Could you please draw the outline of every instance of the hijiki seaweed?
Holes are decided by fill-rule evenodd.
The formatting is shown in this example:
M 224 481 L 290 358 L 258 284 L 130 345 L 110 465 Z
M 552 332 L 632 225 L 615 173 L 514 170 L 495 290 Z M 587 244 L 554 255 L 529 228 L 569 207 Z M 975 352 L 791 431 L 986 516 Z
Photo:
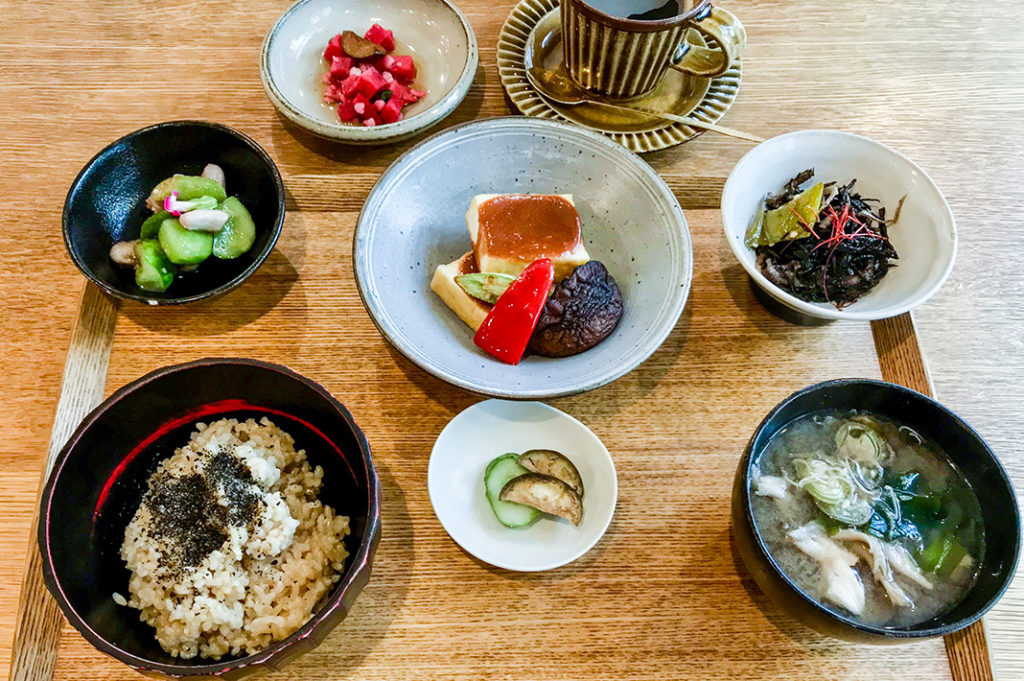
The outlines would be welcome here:
M 815 171 L 809 168 L 788 181 L 779 195 L 768 195 L 763 206 L 765 211 L 784 209 L 796 216 L 803 228 L 798 239 L 792 234 L 771 244 L 760 244 L 755 247 L 757 267 L 769 281 L 806 302 L 830 302 L 840 309 L 853 303 L 876 286 L 894 265 L 899 256 L 889 240 L 889 227 L 897 221 L 903 203 L 901 199 L 891 220 L 887 221 L 886 210 L 877 199 L 867 198 L 853 191 L 856 179 L 840 187 L 836 182 L 824 183 L 822 207 L 814 222 L 807 219 L 814 212 L 802 214 L 790 204 L 801 195 L 800 187 L 811 179 Z

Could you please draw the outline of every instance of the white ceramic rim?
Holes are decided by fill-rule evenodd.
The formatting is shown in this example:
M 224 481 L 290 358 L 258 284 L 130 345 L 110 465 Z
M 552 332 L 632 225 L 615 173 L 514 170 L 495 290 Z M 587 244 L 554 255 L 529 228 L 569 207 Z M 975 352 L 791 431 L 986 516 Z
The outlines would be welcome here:
M 465 98 L 475 78 L 479 60 L 478 45 L 473 28 L 463 13 L 449 0 L 435 0 L 448 8 L 459 20 L 465 32 L 467 48 L 466 63 L 460 77 L 446 94 L 430 108 L 395 123 L 370 127 L 344 124 L 340 122 L 327 124 L 312 117 L 290 103 L 282 94 L 271 76 L 269 64 L 271 44 L 280 28 L 299 7 L 317 0 L 297 0 L 279 18 L 265 36 L 261 49 L 260 66 L 260 78 L 268 97 L 278 112 L 297 125 L 321 137 L 354 144 L 381 144 L 406 138 L 435 125 L 454 111 Z
M 358 217 L 353 236 L 352 262 L 358 291 L 363 305 L 374 324 L 387 341 L 412 363 L 440 380 L 478 395 L 509 400 L 537 400 L 576 395 L 602 387 L 626 375 L 641 365 L 661 347 L 677 325 L 688 300 L 693 278 L 693 248 L 687 220 L 677 198 L 660 175 L 638 155 L 603 135 L 572 124 L 522 116 L 510 116 L 475 120 L 448 128 L 429 137 L 403 153 L 382 173 L 368 194 Z M 372 272 L 367 269 L 365 254 L 361 254 L 359 247 L 368 228 L 364 220 L 368 206 L 384 181 L 412 155 L 431 145 L 444 136 L 454 136 L 468 128 L 504 125 L 510 122 L 544 131 L 555 130 L 568 135 L 582 135 L 613 153 L 623 155 L 623 161 L 631 164 L 663 192 L 669 209 L 679 225 L 680 246 L 685 254 L 686 271 L 682 273 L 682 286 L 670 288 L 677 297 L 666 301 L 658 321 L 664 326 L 651 337 L 646 347 L 641 347 L 634 358 L 608 370 L 587 382 L 578 382 L 563 388 L 526 390 L 483 389 L 467 380 L 446 373 L 434 364 L 426 353 L 398 341 L 393 329 L 382 324 L 377 311 L 375 297 L 368 294 L 373 282 Z
M 790 308 L 812 317 L 835 320 L 873 321 L 897 316 L 907 312 L 931 298 L 945 283 L 952 271 L 956 258 L 958 239 L 955 216 L 945 196 L 929 174 L 906 155 L 884 144 L 863 135 L 830 129 L 806 129 L 775 136 L 756 146 L 744 155 L 731 171 L 723 189 L 720 208 L 723 226 L 727 241 L 737 260 L 758 286 L 778 301 Z M 754 156 L 764 152 L 763 148 L 791 138 L 811 135 L 844 137 L 866 142 L 891 155 L 897 157 L 911 166 L 935 192 L 941 201 L 952 231 L 951 257 L 944 271 L 932 286 L 907 298 L 901 303 L 891 305 L 883 315 L 877 312 L 858 312 L 854 305 L 842 310 L 804 301 L 783 290 L 771 282 L 754 267 L 748 265 L 743 259 L 741 249 L 747 248 L 741 240 L 733 239 L 726 224 L 726 206 L 735 186 L 734 178 Z
M 434 494 L 443 494 L 443 490 L 435 489 L 433 469 L 434 461 L 434 452 L 437 446 L 437 442 L 454 422 L 468 412 L 494 400 L 484 400 L 468 407 L 451 419 L 438 435 L 432 448 L 427 472 L 428 493 L 435 516 L 445 531 L 456 544 L 469 554 L 484 562 L 499 568 L 519 572 L 542 572 L 558 568 L 573 562 L 587 553 L 603 538 L 614 517 L 618 496 L 617 472 L 612 458 L 606 446 L 588 426 L 569 414 L 542 402 L 527 402 L 549 411 L 555 415 L 581 428 L 585 436 L 597 444 L 597 449 L 602 455 L 601 459 L 606 459 L 611 472 L 611 484 L 612 490 L 610 510 L 601 528 L 592 541 L 569 558 L 556 560 L 538 567 L 524 568 L 500 561 L 492 561 L 478 554 L 460 541 L 438 513 Z

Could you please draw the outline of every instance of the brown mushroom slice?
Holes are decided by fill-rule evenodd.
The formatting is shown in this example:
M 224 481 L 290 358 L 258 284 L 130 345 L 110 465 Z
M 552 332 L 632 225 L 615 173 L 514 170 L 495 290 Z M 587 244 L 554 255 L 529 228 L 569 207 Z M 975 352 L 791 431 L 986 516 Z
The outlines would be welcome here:
M 556 285 L 541 314 L 529 344 L 530 350 L 539 355 L 549 357 L 565 357 L 575 355 L 592 348 L 610 336 L 620 322 L 624 312 L 624 305 L 621 293 L 616 283 L 602 263 L 594 260 L 576 268 L 571 274 Z
M 547 513 L 564 518 L 578 526 L 582 520 L 583 510 L 581 498 L 573 489 L 557 478 L 535 473 L 528 473 L 510 480 L 502 489 L 499 496 L 500 500 L 523 504 Z
M 343 51 L 350 57 L 358 59 L 362 59 L 385 54 L 385 51 L 377 44 L 351 31 L 343 31 L 341 39 L 341 46 Z
M 584 487 L 580 473 L 570 459 L 555 450 L 536 449 L 527 451 L 520 455 L 518 459 L 519 465 L 532 472 L 556 478 L 574 490 L 581 498 L 584 494 Z

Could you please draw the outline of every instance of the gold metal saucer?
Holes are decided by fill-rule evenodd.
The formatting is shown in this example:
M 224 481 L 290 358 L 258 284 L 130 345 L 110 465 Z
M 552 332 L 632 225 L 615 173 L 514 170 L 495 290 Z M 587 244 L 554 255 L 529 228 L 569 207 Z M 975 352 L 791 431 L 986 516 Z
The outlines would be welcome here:
M 631 113 L 591 104 L 568 106 L 555 103 L 541 96 L 527 81 L 525 70 L 534 65 L 564 73 L 559 4 L 559 0 L 522 0 L 511 12 L 502 29 L 498 44 L 498 65 L 501 81 L 511 101 L 524 115 L 571 122 L 604 134 L 636 153 L 643 153 L 664 149 L 686 142 L 703 133 L 701 129 L 651 116 L 641 112 Z M 614 103 L 693 117 L 711 123 L 721 119 L 734 101 L 740 85 L 741 68 L 739 61 L 722 76 L 711 79 L 689 76 L 669 69 L 652 92 L 632 99 L 606 99 Z M 707 47 L 698 31 L 690 30 L 686 39 L 701 50 Z

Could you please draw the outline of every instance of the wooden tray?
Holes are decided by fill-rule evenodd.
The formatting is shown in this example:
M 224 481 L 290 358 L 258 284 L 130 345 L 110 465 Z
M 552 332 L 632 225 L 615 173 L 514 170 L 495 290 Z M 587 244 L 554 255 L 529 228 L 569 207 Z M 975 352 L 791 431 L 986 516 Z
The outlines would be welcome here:
M 7 3 L 25 31 L 10 48 L 38 59 L 25 72 L 56 73 L 62 55 L 39 55 L 39 45 L 76 45 L 85 61 L 63 100 L 44 87 L 46 106 L 32 111 L 29 87 L 12 90 L 12 99 L 37 125 L 66 122 L 69 143 L 48 163 L 68 177 L 105 143 L 144 124 L 188 116 L 214 119 L 248 132 L 276 158 L 289 192 L 288 215 L 279 246 L 249 283 L 223 298 L 178 309 L 118 306 L 91 287 L 85 289 L 67 357 L 48 461 L 84 415 L 112 390 L 155 368 L 206 356 L 249 356 L 282 363 L 322 383 L 349 407 L 371 441 L 383 486 L 383 533 L 371 581 L 348 618 L 317 651 L 300 658 L 275 678 L 415 680 L 710 679 L 880 679 L 981 681 L 993 678 L 981 623 L 951 638 L 887 647 L 855 646 L 814 635 L 769 604 L 732 552 L 728 501 L 735 464 L 756 424 L 781 398 L 809 384 L 836 377 L 885 378 L 928 393 L 930 384 L 909 315 L 872 325 L 839 323 L 813 328 L 793 327 L 762 310 L 725 242 L 716 208 L 727 172 L 749 145 L 711 136 L 647 157 L 681 200 L 694 240 L 694 283 L 685 313 L 665 345 L 639 369 L 596 392 L 551 402 L 589 425 L 611 450 L 619 475 L 619 504 L 611 528 L 596 548 L 574 564 L 549 573 L 522 575 L 493 569 L 470 558 L 445 534 L 431 511 L 426 489 L 426 466 L 432 442 L 449 419 L 479 399 L 441 383 L 414 367 L 384 342 L 362 309 L 352 276 L 350 248 L 356 216 L 375 178 L 408 145 L 358 150 L 323 142 L 282 123 L 262 94 L 255 62 L 262 36 L 288 4 L 279 2 L 115 3 L 97 14 L 93 3 L 61 3 L 58 22 L 37 22 L 47 12 L 29 3 Z M 877 116 L 881 78 L 848 79 L 844 70 L 889 19 L 861 20 L 879 6 L 858 4 L 731 2 L 751 30 L 744 85 L 726 123 L 765 135 L 792 127 L 832 125 L 873 133 L 923 135 L 920 109 L 910 106 Z M 99 653 L 66 625 L 41 582 L 39 553 L 32 544 L 25 569 L 11 669 L 16 681 L 136 679 L 133 670 Z M 515 0 L 456 0 L 477 31 L 482 66 L 469 97 L 444 125 L 510 112 L 498 80 L 494 54 L 500 26 Z M 930 41 L 874 43 L 870 64 L 894 75 L 932 50 Z M 842 109 L 806 89 L 816 77 L 846 87 Z M 187 97 L 181 100 L 167 81 L 167 64 L 187 64 Z M 19 127 L 9 140 L 16 150 L 44 134 Z M 60 196 L 40 179 L 38 205 L 59 205 Z M 794 26 L 832 26 L 836 32 L 805 32 L 791 39 Z M 824 53 L 845 57 L 835 65 L 805 58 Z M 924 138 L 941 149 L 942 137 Z
M 790 392 L 822 379 L 846 376 L 880 377 L 929 393 L 930 383 L 909 315 L 871 325 L 840 323 L 814 328 L 795 327 L 770 316 L 756 303 L 743 270 L 732 263 L 715 210 L 688 211 L 695 251 L 694 287 L 685 314 L 669 340 L 644 366 L 607 387 L 553 403 L 584 421 L 604 440 L 616 461 L 620 487 L 619 505 L 609 532 L 593 551 L 570 566 L 544 574 L 515 574 L 483 565 L 457 548 L 434 518 L 426 492 L 426 465 L 433 440 L 450 418 L 478 399 L 425 375 L 388 347 L 362 310 L 346 258 L 356 213 L 290 212 L 280 246 L 250 283 L 222 299 L 190 307 L 172 309 L 116 304 L 90 286 L 85 291 L 67 359 L 50 450 L 51 459 L 79 420 L 111 390 L 159 366 L 205 356 L 251 356 L 283 363 L 319 381 L 349 406 L 369 437 L 382 480 L 384 529 L 371 580 L 350 616 L 318 650 L 297 660 L 279 678 L 440 679 L 772 679 L 787 678 L 877 679 L 898 668 L 902 679 L 973 681 L 993 678 L 981 623 L 949 638 L 888 647 L 850 645 L 814 635 L 768 603 L 732 551 L 728 513 L 731 482 L 736 462 L 753 428 L 773 405 Z M 32 550 L 26 569 L 12 664 L 12 680 L 138 678 L 129 668 L 100 654 L 65 623 L 42 585 L 38 550 Z

